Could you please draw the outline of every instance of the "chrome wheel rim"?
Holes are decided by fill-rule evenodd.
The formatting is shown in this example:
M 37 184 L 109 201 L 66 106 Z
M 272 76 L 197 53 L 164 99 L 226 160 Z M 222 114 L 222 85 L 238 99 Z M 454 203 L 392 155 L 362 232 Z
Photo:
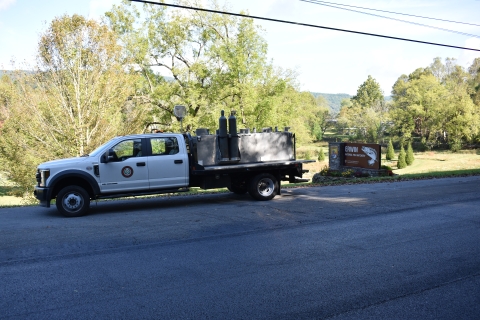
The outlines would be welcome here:
M 69 212 L 73 212 L 77 211 L 82 208 L 83 204 L 83 199 L 81 195 L 77 193 L 69 193 L 64 196 L 62 200 L 63 207 Z
M 260 180 L 259 181 L 257 185 L 257 190 L 259 194 L 263 197 L 267 197 L 271 195 L 274 191 L 274 184 L 272 180 L 268 178 L 264 178 Z

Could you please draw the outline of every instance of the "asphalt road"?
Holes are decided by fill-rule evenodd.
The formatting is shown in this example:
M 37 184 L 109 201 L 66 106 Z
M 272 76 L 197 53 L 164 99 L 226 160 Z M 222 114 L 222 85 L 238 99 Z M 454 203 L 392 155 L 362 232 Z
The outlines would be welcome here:
M 253 201 L 250 197 L 225 193 L 196 196 L 113 201 L 93 203 L 90 215 L 80 218 L 62 218 L 54 208 L 29 207 L 0 209 L 0 319 L 480 319 L 480 177 L 470 177 L 374 184 L 285 189 L 282 195 L 269 202 Z

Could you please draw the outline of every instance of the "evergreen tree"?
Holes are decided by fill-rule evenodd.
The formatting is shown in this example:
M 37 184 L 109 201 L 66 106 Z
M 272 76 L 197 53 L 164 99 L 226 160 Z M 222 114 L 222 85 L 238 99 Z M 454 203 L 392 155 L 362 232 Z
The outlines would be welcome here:
M 400 151 L 398 159 L 397 167 L 398 169 L 402 169 L 407 167 L 406 158 L 406 154 L 403 146 L 402 144 Z
M 325 159 L 325 155 L 323 149 L 324 148 L 320 148 L 319 152 L 318 161 L 324 161 Z
M 408 145 L 407 151 L 405 159 L 406 163 L 408 166 L 412 165 L 414 161 L 414 157 L 413 150 L 411 142 Z
M 390 160 L 389 161 L 393 160 L 395 156 L 394 152 L 394 148 L 391 140 L 390 138 L 389 143 L 387 148 L 386 159 L 386 160 Z

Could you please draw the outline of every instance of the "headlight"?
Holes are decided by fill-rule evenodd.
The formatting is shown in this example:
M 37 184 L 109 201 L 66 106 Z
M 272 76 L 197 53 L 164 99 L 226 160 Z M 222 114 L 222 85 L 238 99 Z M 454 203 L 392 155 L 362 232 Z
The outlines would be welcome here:
M 39 170 L 40 176 L 39 186 L 41 187 L 45 187 L 46 186 L 46 182 L 50 175 L 50 170 L 48 169 L 44 169 L 46 170 Z

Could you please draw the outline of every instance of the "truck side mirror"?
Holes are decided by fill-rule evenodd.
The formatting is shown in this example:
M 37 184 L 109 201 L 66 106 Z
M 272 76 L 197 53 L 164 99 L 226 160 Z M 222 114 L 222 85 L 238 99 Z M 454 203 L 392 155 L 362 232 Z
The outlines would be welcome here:
M 109 149 L 108 151 L 107 162 L 115 161 L 118 160 L 117 156 L 114 150 L 113 149 Z
M 103 163 L 107 163 L 113 161 L 115 161 L 116 155 L 113 149 L 110 149 L 102 155 L 101 162 Z
M 100 162 L 103 163 L 108 163 L 108 151 L 104 153 L 101 157 Z

